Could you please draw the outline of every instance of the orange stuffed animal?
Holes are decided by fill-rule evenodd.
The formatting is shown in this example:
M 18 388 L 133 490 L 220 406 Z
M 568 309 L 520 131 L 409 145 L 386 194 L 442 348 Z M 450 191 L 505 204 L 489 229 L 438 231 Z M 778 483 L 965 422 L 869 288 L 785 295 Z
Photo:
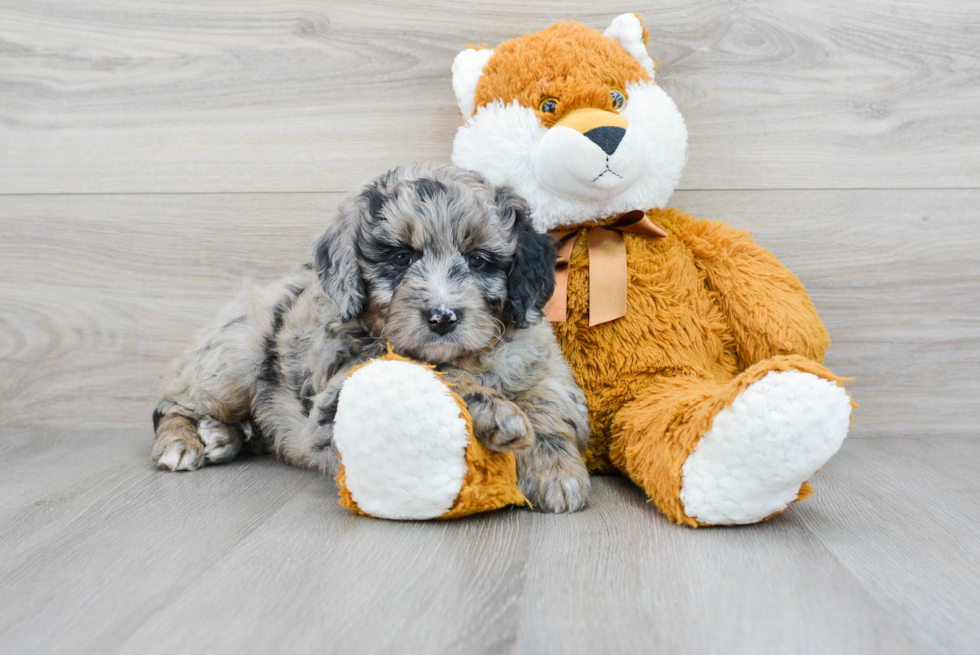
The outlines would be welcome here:
M 550 309 L 559 341 L 589 401 L 594 435 L 586 459 L 591 471 L 622 471 L 638 484 L 671 520 L 690 525 L 753 523 L 767 518 L 810 494 L 806 480 L 838 450 L 847 434 L 852 404 L 839 379 L 820 364 L 830 341 L 800 281 L 746 233 L 664 207 L 677 184 L 687 156 L 687 131 L 675 104 L 654 81 L 655 65 L 646 50 L 648 33 L 637 14 L 618 16 L 604 34 L 571 21 L 511 40 L 493 50 L 471 48 L 460 53 L 453 64 L 453 86 L 464 120 L 454 142 L 453 163 L 479 171 L 498 184 L 511 184 L 530 202 L 536 227 L 561 239 L 564 264 Z

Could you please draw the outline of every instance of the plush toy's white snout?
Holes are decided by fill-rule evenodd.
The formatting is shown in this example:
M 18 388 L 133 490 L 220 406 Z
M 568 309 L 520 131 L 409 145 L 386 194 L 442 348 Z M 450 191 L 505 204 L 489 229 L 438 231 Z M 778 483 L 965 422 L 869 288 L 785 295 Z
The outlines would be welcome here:
M 629 121 L 617 114 L 597 109 L 581 109 L 568 113 L 552 127 L 536 146 L 531 156 L 532 171 L 539 184 L 550 191 L 568 198 L 586 201 L 597 201 L 613 198 L 633 185 L 643 171 L 646 162 L 644 142 L 638 136 L 638 131 L 630 129 Z

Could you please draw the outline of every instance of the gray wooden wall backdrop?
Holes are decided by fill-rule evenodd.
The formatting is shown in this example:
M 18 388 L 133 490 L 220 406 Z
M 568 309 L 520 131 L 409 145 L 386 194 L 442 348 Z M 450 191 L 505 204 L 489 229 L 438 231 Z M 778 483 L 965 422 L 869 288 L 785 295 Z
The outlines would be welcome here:
M 805 280 L 834 338 L 828 364 L 839 374 L 855 377 L 852 388 L 862 407 L 853 434 L 857 437 L 974 435 L 980 414 L 980 72 L 980 4 L 970 0 L 733 2 L 720 0 L 516 2 L 511 0 L 402 2 L 295 0 L 1 0 L 0 5 L 0 428 L 133 427 L 149 436 L 149 415 L 173 359 L 244 276 L 272 278 L 304 256 L 309 240 L 330 220 L 339 198 L 355 184 L 398 163 L 421 159 L 447 161 L 458 119 L 448 73 L 454 53 L 471 43 L 493 43 L 570 18 L 601 29 L 619 12 L 640 11 L 647 22 L 661 82 L 687 116 L 692 152 L 675 205 L 749 230 Z

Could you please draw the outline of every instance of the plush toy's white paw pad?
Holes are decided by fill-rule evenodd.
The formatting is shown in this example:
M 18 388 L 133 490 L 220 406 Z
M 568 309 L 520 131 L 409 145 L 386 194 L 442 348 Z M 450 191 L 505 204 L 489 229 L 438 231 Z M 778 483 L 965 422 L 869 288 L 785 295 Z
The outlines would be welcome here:
M 461 488 L 466 472 L 465 451 L 468 444 L 468 431 L 459 407 L 445 384 L 432 372 L 419 365 L 403 361 L 379 360 L 359 369 L 346 381 L 340 393 L 334 428 L 334 440 L 345 471 L 346 486 L 361 510 L 377 517 L 393 519 L 426 519 L 440 516 L 451 508 Z
M 687 515 L 701 522 L 711 524 L 738 524 L 753 523 L 783 509 L 797 497 L 801 485 L 838 451 L 847 433 L 851 410 L 850 398 L 843 389 L 833 382 L 799 371 L 777 372 L 773 371 L 741 392 L 729 407 L 718 413 L 712 425 L 682 466 L 682 486 L 680 497 Z

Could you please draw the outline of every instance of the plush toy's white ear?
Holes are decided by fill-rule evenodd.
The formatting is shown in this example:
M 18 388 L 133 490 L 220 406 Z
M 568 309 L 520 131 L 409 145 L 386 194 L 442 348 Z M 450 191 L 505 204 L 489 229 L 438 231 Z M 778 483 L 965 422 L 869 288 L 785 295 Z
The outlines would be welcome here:
M 652 78 L 656 76 L 654 63 L 647 50 L 644 25 L 637 14 L 624 14 L 615 18 L 603 34 L 617 41 L 629 55 L 635 59 L 645 68 Z
M 468 119 L 475 111 L 475 91 L 484 67 L 493 54 L 493 50 L 487 49 L 467 49 L 457 55 L 452 66 L 452 85 L 459 107 L 464 119 Z

